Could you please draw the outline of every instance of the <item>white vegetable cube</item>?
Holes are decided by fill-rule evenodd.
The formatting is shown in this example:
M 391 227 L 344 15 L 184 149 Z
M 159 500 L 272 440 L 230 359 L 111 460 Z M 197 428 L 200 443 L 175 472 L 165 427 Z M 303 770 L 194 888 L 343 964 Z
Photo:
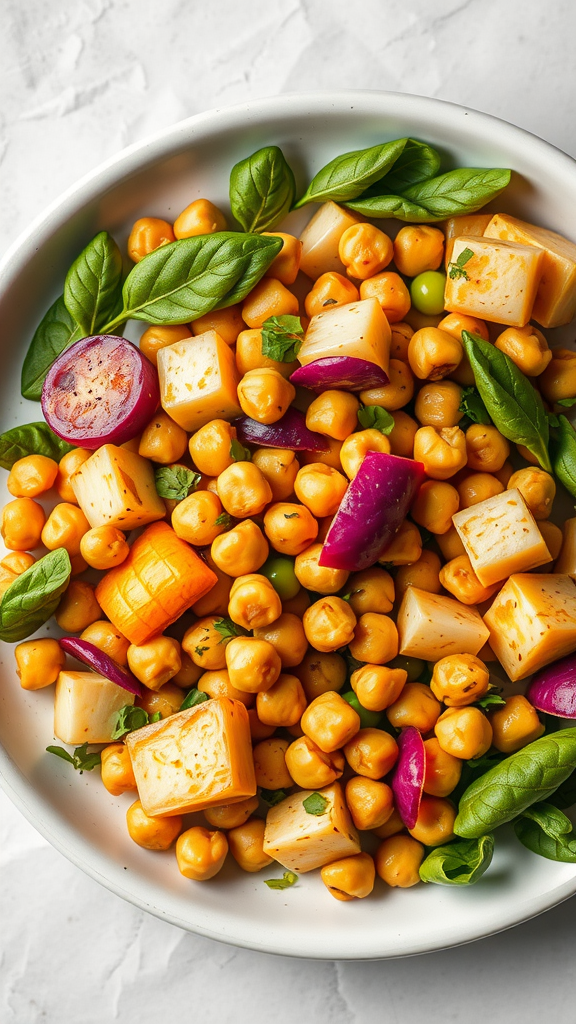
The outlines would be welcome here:
M 482 236 L 491 219 L 491 214 L 476 213 L 460 215 L 447 219 L 444 226 L 445 240 L 445 264 L 447 267 L 452 258 L 452 252 L 455 238 L 462 236 Z
M 335 272 L 345 275 L 345 268 L 339 257 L 338 250 L 340 238 L 346 229 L 361 219 L 358 215 L 330 201 L 323 204 L 313 216 L 301 234 L 302 249 L 300 265 L 300 270 L 314 280 L 326 272 Z
M 576 650 L 576 585 L 569 575 L 547 574 L 517 574 L 510 577 L 494 600 L 484 619 L 490 630 L 490 645 L 511 680 L 519 680 Z
M 164 517 L 166 513 L 165 507 L 156 490 L 153 468 L 150 462 L 136 453 L 108 443 L 97 450 L 72 477 L 71 484 L 80 507 L 93 528 L 107 525 L 129 530 L 142 526 Z
M 449 311 L 479 317 L 486 320 L 508 325 L 522 327 L 530 320 L 535 299 L 543 268 L 542 251 L 532 246 L 475 236 L 460 236 L 454 240 L 452 255 L 445 287 L 445 308 Z
M 532 312 L 533 318 L 543 326 L 549 328 L 566 324 L 571 321 L 576 311 L 576 244 L 554 232 L 522 221 L 507 214 L 495 214 L 485 230 L 485 236 L 530 245 L 542 250 L 542 274 Z
M 453 516 L 453 522 L 472 564 L 472 568 L 483 585 L 488 586 L 508 578 L 511 574 L 528 570 L 551 561 L 551 555 L 535 520 L 518 489 L 510 489 L 460 511 Z
M 453 654 L 477 654 L 488 640 L 489 632 L 477 610 L 473 607 L 464 605 L 452 598 L 427 592 L 410 586 L 406 591 L 399 609 L 397 620 L 400 654 L 430 661 L 436 661 Z
M 118 713 L 122 707 L 134 704 L 135 696 L 103 676 L 93 672 L 73 671 L 61 671 L 56 682 L 54 712 L 54 735 L 65 743 L 73 745 L 87 743 L 109 743 L 112 739 L 112 733 L 115 727 Z
M 237 395 L 237 386 L 240 379 L 232 350 L 215 331 L 211 330 L 190 339 L 182 340 L 158 351 L 158 368 L 162 408 L 185 430 L 194 432 L 214 418 L 230 420 L 242 414 Z
M 388 371 L 391 333 L 388 321 L 378 301 L 374 297 L 327 310 L 312 317 L 298 356 L 300 363 L 304 365 L 322 358 L 344 356 L 360 358 L 376 364 L 386 371 Z
M 340 784 L 336 783 L 317 792 L 327 803 L 321 814 L 308 813 L 303 802 L 313 795 L 313 791 L 298 791 L 270 809 L 267 814 L 263 850 L 289 870 L 303 873 L 320 867 L 337 859 L 359 853 L 360 845 L 358 834 L 352 822 Z

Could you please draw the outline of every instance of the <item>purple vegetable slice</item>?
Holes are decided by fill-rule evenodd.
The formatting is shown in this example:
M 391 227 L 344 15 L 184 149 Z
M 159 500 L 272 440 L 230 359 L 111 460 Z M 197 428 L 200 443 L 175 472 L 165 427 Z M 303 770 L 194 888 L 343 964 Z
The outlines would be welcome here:
M 287 411 L 281 419 L 272 424 L 266 425 L 246 416 L 236 419 L 233 424 L 236 428 L 238 439 L 243 443 L 256 444 L 263 447 L 283 448 L 302 451 L 329 451 L 329 446 L 325 437 L 307 428 L 304 414 L 293 407 L 289 407 Z
M 142 685 L 132 673 L 121 667 L 106 654 L 90 642 L 74 637 L 64 637 L 59 640 L 60 645 L 66 653 L 68 653 L 91 668 L 98 673 L 129 692 L 141 697 L 143 693 Z
M 538 710 L 551 715 L 567 719 L 576 719 L 576 655 L 572 654 L 546 667 L 535 675 L 530 683 L 526 692 L 526 699 Z
M 406 517 L 424 478 L 424 466 L 420 463 L 410 459 L 384 453 L 368 452 L 356 476 L 351 483 L 332 522 L 318 563 L 323 566 L 354 571 L 370 567 L 382 556 Z
M 389 378 L 385 371 L 377 364 L 360 358 L 345 356 L 334 356 L 321 358 L 298 368 L 290 377 L 290 381 L 295 385 L 299 385 L 318 392 L 335 389 L 358 391 L 382 387 L 389 384 Z
M 157 371 L 150 361 L 129 340 L 116 336 L 102 335 L 82 339 L 65 350 L 53 363 L 44 382 L 41 399 L 44 416 L 51 429 L 60 437 L 71 444 L 94 450 L 107 443 L 120 445 L 138 435 L 153 416 L 159 404 L 160 396 Z
M 420 732 L 413 725 L 403 729 L 398 738 L 399 754 L 391 784 L 395 800 L 395 805 L 404 824 L 409 829 L 414 828 L 417 821 L 423 789 L 425 775 L 426 759 L 425 747 Z

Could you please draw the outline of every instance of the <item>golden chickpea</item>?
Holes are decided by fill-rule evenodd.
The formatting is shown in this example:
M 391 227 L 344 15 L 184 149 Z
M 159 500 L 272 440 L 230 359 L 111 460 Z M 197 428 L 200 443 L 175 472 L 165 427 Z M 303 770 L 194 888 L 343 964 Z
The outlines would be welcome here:
M 273 548 L 283 554 L 292 555 L 298 555 L 315 540 L 318 532 L 318 523 L 308 508 L 300 504 L 279 502 L 272 505 L 268 508 L 264 516 L 264 526 L 265 532 Z
M 80 543 L 80 554 L 89 566 L 96 569 L 105 570 L 120 564 L 127 558 L 130 549 L 124 533 L 115 527 L 104 526 L 88 530 L 82 537 Z
M 440 548 L 443 557 L 447 562 L 465 553 L 464 547 L 455 527 L 451 526 L 449 530 L 443 534 L 438 534 L 435 538 Z
M 330 863 L 321 868 L 321 878 L 331 895 L 340 901 L 348 901 L 369 896 L 374 889 L 375 873 L 374 861 L 368 853 L 359 853 Z
M 219 829 L 231 829 L 244 824 L 250 816 L 259 807 L 259 800 L 258 796 L 252 796 L 233 804 L 220 805 L 204 809 L 204 815 L 209 824 Z
M 465 466 L 467 461 L 466 438 L 462 430 L 456 427 L 438 429 L 429 426 L 419 428 L 415 436 L 414 447 L 414 459 L 423 463 L 427 475 L 436 480 L 447 480 Z
M 489 332 L 486 324 L 483 320 L 465 314 L 457 313 L 450 313 L 441 319 L 438 325 L 439 329 L 450 334 L 458 340 L 461 340 L 462 330 L 480 336 L 484 341 L 489 341 Z
M 195 664 L 187 653 L 181 650 L 181 667 L 177 673 L 172 678 L 173 683 L 182 689 L 187 690 L 195 686 L 203 671 L 201 667 Z
M 222 211 L 207 199 L 200 198 L 194 201 L 181 212 L 174 222 L 174 234 L 177 239 L 223 231 L 227 230 L 227 221 Z
M 181 688 L 172 681 L 170 681 L 162 686 L 160 690 L 156 691 L 146 688 L 142 696 L 137 699 L 137 705 L 141 707 L 151 716 L 158 713 L 162 719 L 166 718 L 180 710 L 184 697 Z
M 177 536 L 195 546 L 203 547 L 212 544 L 214 540 L 226 530 L 226 520 L 230 523 L 230 518 L 227 513 L 223 513 L 222 505 L 218 496 L 210 491 L 196 491 L 185 498 L 177 504 L 172 513 L 171 520 L 172 526 Z
M 137 220 L 133 226 L 127 244 L 128 256 L 136 263 L 140 262 L 147 254 L 162 246 L 175 241 L 175 237 L 172 226 L 166 221 L 158 218 L 146 217 Z
M 301 587 L 297 595 L 293 598 L 283 601 L 282 604 L 283 613 L 293 614 L 301 620 L 304 613 L 311 603 L 308 593 Z
M 129 837 L 140 846 L 149 850 L 165 850 L 169 848 L 182 830 L 183 818 L 179 815 L 164 817 L 150 816 L 145 813 L 140 800 L 136 800 L 127 810 L 126 817 Z
M 305 309 L 307 316 L 311 318 L 327 309 L 357 301 L 360 297 L 358 289 L 350 280 L 335 272 L 328 272 L 321 275 L 315 282 L 312 288 L 308 293 L 305 300 Z
M 302 241 L 293 235 L 276 231 L 274 232 L 261 232 L 266 236 L 281 238 L 283 242 L 283 246 L 269 267 L 264 276 L 277 279 L 286 285 L 293 284 L 296 280 L 299 270 L 302 248 Z
M 280 419 L 284 415 L 296 395 L 295 387 L 276 370 L 268 367 L 263 367 L 246 372 L 238 385 L 238 400 L 244 414 L 263 424 L 271 424 Z
M 344 745 L 344 754 L 349 765 L 356 774 L 372 779 L 378 780 L 387 775 L 397 761 L 398 751 L 396 740 L 385 731 L 374 728 L 365 728 L 359 730 L 354 737 Z
M 218 569 L 229 577 L 235 577 L 244 576 L 257 571 L 265 562 L 269 553 L 269 545 L 259 526 L 249 518 L 238 524 L 232 529 L 216 537 L 212 543 L 211 550 L 211 556 Z
M 423 789 L 424 793 L 437 797 L 447 797 L 455 788 L 460 780 L 462 769 L 462 760 L 443 750 L 436 738 L 431 738 L 424 741 L 425 753 L 425 775 Z
M 88 626 L 101 618 L 102 612 L 95 595 L 95 588 L 86 582 L 72 580 L 69 584 L 61 599 L 55 614 L 56 623 L 67 633 L 82 633 Z
M 141 456 L 161 464 L 169 464 L 177 461 L 183 456 L 187 448 L 188 438 L 186 431 L 181 427 L 166 413 L 160 410 L 145 428 L 141 436 L 138 452 Z
M 546 520 L 539 520 L 539 528 L 551 556 L 551 561 L 555 561 L 560 554 L 563 542 L 563 537 L 562 530 L 554 524 Z
M 76 503 L 76 497 L 71 485 L 71 479 L 74 474 L 88 458 L 92 456 L 93 452 L 87 449 L 81 448 L 76 448 L 64 455 L 60 461 L 56 478 L 55 485 L 59 495 L 62 500 L 69 503 Z
M 303 626 L 309 643 L 318 651 L 328 652 L 336 650 L 350 643 L 353 639 L 357 620 L 355 615 L 349 604 L 338 597 L 329 595 L 312 604 L 305 612 L 303 618 Z
M 181 667 L 181 661 L 180 644 L 173 638 L 164 635 L 155 637 L 142 645 L 130 645 L 127 652 L 128 666 L 137 679 L 150 689 L 157 691 L 177 673 Z
M 361 705 L 369 711 L 382 711 L 398 700 L 407 680 L 407 672 L 399 668 L 393 668 L 383 665 L 365 664 L 353 672 L 350 678 L 350 684 L 356 694 Z
M 545 727 L 539 718 L 536 710 L 522 694 L 516 694 L 505 699 L 505 706 L 496 706 L 490 715 L 490 722 L 492 729 L 492 742 L 496 749 L 506 754 L 511 754 L 530 743 L 543 734 Z
M 40 544 L 42 531 L 45 523 L 45 514 L 41 505 L 32 499 L 28 498 L 18 498 L 4 506 L 2 517 L 1 534 L 7 549 L 23 551 L 29 548 L 37 548 Z
M 230 593 L 228 612 L 231 619 L 239 625 L 248 630 L 267 626 L 276 621 L 282 613 L 282 607 L 280 599 L 275 589 L 266 577 L 256 574 L 247 574 L 234 580 Z
M 337 750 L 354 737 L 360 728 L 360 718 L 356 711 L 337 693 L 331 690 L 320 694 L 309 704 L 302 715 L 301 726 L 304 733 L 325 753 L 331 753 Z
M 472 424 L 466 432 L 466 446 L 468 462 L 468 467 L 473 470 L 494 473 L 502 469 L 510 453 L 510 444 L 493 425 Z
M 466 654 L 448 656 L 438 661 L 434 667 L 430 688 L 439 701 L 443 702 L 449 707 L 463 707 L 476 701 L 487 694 L 489 690 L 489 672 L 483 661 L 475 656 Z
M 300 664 L 295 670 L 302 683 L 308 701 L 312 702 L 315 698 L 326 692 L 340 690 L 346 680 L 347 671 L 344 659 L 338 654 L 331 652 L 319 652 L 312 650 L 305 655 Z
M 557 347 L 552 349 L 552 359 L 540 377 L 538 383 L 544 397 L 549 403 L 555 403 L 561 400 L 576 397 L 576 352 L 566 348 Z
M 391 611 L 395 600 L 395 588 L 394 581 L 386 570 L 375 567 L 351 574 L 349 582 L 350 597 L 349 603 L 355 614 L 359 616 L 367 612 L 373 612 L 385 614 Z
M 36 560 L 30 553 L 22 551 L 13 551 L 6 555 L 0 562 L 0 566 L 9 572 L 14 576 L 19 576 L 33 565 Z
M 349 651 L 356 660 L 378 665 L 384 664 L 397 656 L 398 652 L 398 633 L 395 623 L 388 616 L 377 613 L 368 612 L 361 615 L 358 619 L 354 631 L 354 637 L 349 643 Z
M 386 783 L 363 776 L 353 776 L 347 783 L 345 789 L 345 799 L 356 828 L 362 831 L 378 828 L 386 822 L 393 812 L 393 794 L 391 788 Z
M 210 670 L 204 672 L 198 681 L 197 686 L 200 692 L 207 693 L 209 697 L 213 698 L 222 697 L 227 697 L 232 700 L 237 700 L 244 704 L 247 708 L 251 708 L 255 703 L 255 695 L 247 692 L 238 690 L 232 686 L 227 670 Z
M 189 656 L 194 664 L 205 670 L 217 670 L 226 668 L 226 646 L 232 639 L 225 631 L 221 631 L 223 619 L 219 616 L 211 615 L 200 619 L 187 629 L 182 640 L 182 648 Z
M 253 454 L 252 463 L 256 465 L 269 484 L 274 502 L 284 501 L 294 493 L 294 483 L 300 467 L 294 452 L 286 449 L 264 448 L 256 450 Z
M 26 690 L 36 690 L 50 685 L 56 681 L 65 664 L 65 654 L 57 640 L 46 638 L 26 641 L 17 645 L 14 651 L 16 662 L 16 671 L 19 678 L 21 687 Z
M 376 871 L 380 878 L 388 885 L 392 887 L 408 888 L 416 884 L 420 881 L 419 869 L 425 854 L 425 847 L 419 842 L 408 835 L 394 835 L 384 840 L 377 850 L 375 857 Z
M 409 520 L 405 520 L 379 560 L 382 564 L 398 566 L 414 563 L 422 556 L 422 542 L 420 533 L 416 525 Z
M 489 720 L 479 708 L 470 706 L 462 707 L 449 707 L 438 719 L 434 727 L 435 734 L 442 749 L 451 754 L 464 760 L 468 760 L 482 756 L 488 750 L 492 743 L 492 728 Z
M 357 427 L 357 415 L 360 405 L 356 396 L 348 392 L 336 390 L 327 390 L 313 400 L 306 413 L 306 425 L 309 429 L 338 440 L 345 440 Z
M 223 832 L 217 831 L 210 831 L 200 826 L 195 826 L 186 830 L 178 837 L 176 845 L 176 857 L 179 871 L 185 877 L 198 881 L 204 881 L 213 877 L 221 870 L 228 852 L 228 842 Z
M 505 488 L 507 488 L 508 482 L 514 471 L 514 470 L 510 462 L 505 461 L 503 465 L 500 470 L 494 471 L 494 475 L 498 478 Z
M 60 503 L 53 508 L 48 517 L 42 530 L 41 537 L 42 542 L 50 551 L 63 546 L 71 557 L 80 553 L 81 540 L 85 533 L 91 528 L 86 517 L 79 507 L 68 503 Z
M 440 578 L 441 560 L 435 552 L 424 549 L 419 559 L 414 563 L 400 567 L 396 577 L 396 591 L 399 598 L 403 596 L 408 587 L 413 586 L 431 593 L 439 593 L 442 586 Z
M 140 350 L 145 357 L 155 366 L 157 366 L 157 357 L 160 350 L 178 341 L 187 339 L 192 337 L 192 332 L 186 324 L 165 326 L 152 325 L 146 329 L 140 338 L 139 343 Z
M 235 462 L 230 453 L 232 442 L 235 436 L 235 432 L 230 423 L 221 419 L 215 419 L 204 425 L 190 437 L 189 448 L 190 455 L 196 467 L 200 472 L 210 476 L 218 476 Z
M 461 361 L 464 352 L 462 344 L 459 340 L 446 332 L 434 327 L 427 327 L 415 332 L 410 340 L 408 352 L 409 365 L 417 378 L 437 381 L 451 374 L 457 367 Z
M 446 563 L 440 571 L 440 581 L 443 587 L 463 605 L 474 606 L 488 600 L 494 595 L 501 585 L 497 584 L 489 586 L 484 586 L 477 577 L 473 569 L 468 555 L 464 553 Z
M 414 377 L 408 363 L 391 357 L 388 369 L 389 384 L 379 388 L 368 389 L 361 392 L 360 397 L 362 403 L 369 405 L 378 405 L 393 413 L 401 409 L 410 402 L 414 394 L 415 386 Z
M 54 460 L 41 455 L 30 455 L 17 460 L 13 465 L 9 473 L 6 486 L 9 492 L 16 497 L 24 497 L 33 498 L 49 490 L 54 485 L 58 472 L 58 463 Z
M 262 723 L 258 717 L 256 708 L 250 708 L 248 710 L 251 738 L 253 743 L 257 743 L 264 739 L 268 738 L 275 734 L 276 730 L 275 726 L 269 726 Z
M 427 270 L 436 270 L 442 262 L 444 251 L 444 236 L 442 231 L 437 228 L 427 225 L 405 225 L 398 233 L 394 242 L 394 262 L 399 272 L 405 276 L 414 277 Z
M 400 409 L 393 413 L 394 427 L 388 435 L 391 453 L 398 456 L 409 458 L 413 456 L 414 440 L 416 433 L 419 428 L 418 423 L 410 416 Z
M 283 668 L 299 666 L 308 648 L 308 645 L 301 620 L 294 614 L 287 612 L 283 612 L 272 624 L 263 627 L 259 627 L 254 630 L 254 636 L 272 645 L 279 657 Z
M 409 830 L 412 837 L 426 846 L 437 846 L 448 842 L 455 837 L 453 829 L 456 816 L 456 809 L 447 799 L 431 796 L 422 796 L 417 822 L 414 828 Z
M 193 321 L 191 327 L 193 336 L 198 336 L 209 331 L 215 331 L 227 345 L 231 346 L 236 342 L 239 335 L 243 330 L 245 325 L 241 315 L 241 308 L 239 304 L 235 304 L 222 309 L 214 309 Z
M 395 322 L 391 327 L 390 357 L 407 363 L 408 359 L 408 348 L 410 339 L 414 333 L 413 329 L 408 323 L 402 322 Z
M 259 818 L 250 818 L 245 823 L 230 830 L 227 835 L 230 851 L 242 870 L 252 873 L 257 872 L 272 863 L 273 858 L 264 853 L 263 849 L 265 821 Z
M 442 380 L 433 383 L 425 384 L 418 393 L 415 405 L 415 415 L 422 426 L 429 425 L 437 428 L 457 426 L 463 414 L 459 409 L 463 392 L 461 386 L 450 380 Z
M 252 693 L 265 692 L 275 683 L 280 674 L 282 666 L 279 655 L 272 645 L 265 640 L 254 637 L 241 636 L 232 639 L 227 645 L 225 651 L 225 658 L 231 684 L 240 690 Z
M 288 746 L 285 755 L 286 766 L 294 783 L 304 789 L 311 789 L 316 790 L 331 784 L 342 776 L 346 760 L 340 751 L 324 752 L 307 736 L 303 735 Z
M 243 302 L 242 309 L 242 318 L 249 328 L 261 328 L 266 320 L 273 316 L 288 315 L 298 315 L 299 306 L 297 298 L 279 280 L 271 278 L 263 278 L 252 290 Z
M 130 645 L 128 640 L 109 622 L 105 620 L 99 619 L 86 626 L 81 635 L 81 639 L 89 642 L 105 653 L 121 666 L 126 667 L 128 663 L 127 656 L 128 649 Z
M 394 272 L 386 271 L 362 281 L 360 288 L 360 299 L 374 298 L 378 301 L 390 324 L 396 323 L 404 320 L 411 306 L 411 300 L 409 290 L 401 277 Z
M 306 465 L 319 463 L 330 466 L 335 469 L 339 470 L 342 468 L 340 458 L 340 454 L 343 442 L 329 437 L 325 437 L 325 441 L 328 449 L 324 451 L 315 451 L 299 452 L 300 461 Z
M 414 682 L 405 685 L 398 699 L 386 709 L 386 715 L 391 724 L 398 729 L 413 725 L 423 734 L 430 732 L 433 728 L 440 714 L 441 706 L 430 687 L 422 683 Z
M 104 787 L 112 796 L 119 796 L 125 792 L 136 790 L 136 783 L 128 750 L 124 743 L 114 743 L 105 747 L 101 752 L 101 776 Z
M 276 727 L 287 727 L 297 724 L 306 708 L 306 698 L 302 685 L 296 676 L 282 673 L 271 688 L 264 692 L 258 692 L 256 699 L 256 706 L 258 717 L 262 723 Z
M 412 518 L 422 527 L 435 534 L 446 534 L 452 527 L 452 517 L 460 508 L 460 499 L 458 491 L 453 485 L 443 481 L 430 480 L 424 482 L 420 488 L 411 510 Z
M 382 271 L 391 262 L 393 254 L 393 244 L 390 238 L 382 231 L 369 223 L 358 223 L 350 226 L 343 233 L 339 242 L 338 251 L 340 259 L 346 268 L 348 276 L 364 281 Z
M 305 465 L 299 470 L 294 483 L 294 490 L 297 497 L 310 511 L 315 518 L 335 515 L 347 489 L 348 482 L 344 476 L 336 470 L 328 466 L 320 464 Z
M 207 552 L 205 556 L 205 560 L 217 577 L 217 582 L 206 595 L 192 605 L 191 611 L 200 618 L 210 615 L 226 616 L 228 607 L 230 590 L 233 582 L 232 577 L 220 569 L 213 560 L 211 553 Z M 254 526 L 250 521 L 245 521 Z
M 319 594 L 328 595 L 335 594 L 344 587 L 349 575 L 348 571 L 319 566 L 318 561 L 323 549 L 323 545 L 318 543 L 310 546 L 297 556 L 294 565 L 294 572 L 301 585 L 307 589 Z
M 263 354 L 262 330 L 259 328 L 253 329 L 241 330 L 237 338 L 235 354 L 237 369 L 242 376 L 252 371 L 264 368 L 272 369 L 279 373 L 283 378 L 289 378 L 299 365 L 298 361 L 284 362 L 277 360 Z
M 504 487 L 498 478 L 494 475 L 483 472 L 475 472 L 466 476 L 458 482 L 457 487 L 459 495 L 461 509 L 465 509 L 494 496 L 502 492 Z
M 224 508 L 229 514 L 238 518 L 245 518 L 259 514 L 272 499 L 272 494 L 270 486 L 258 467 L 252 463 L 241 461 L 232 464 L 218 476 L 217 483 L 218 496 Z
M 521 458 L 525 461 L 531 465 L 537 466 L 539 464 L 537 456 L 533 453 L 526 447 L 520 444 L 516 444 L 516 449 Z
M 354 479 L 367 453 L 372 452 L 390 453 L 390 444 L 388 437 L 375 428 L 369 428 L 352 434 L 343 442 L 340 454 L 342 467 L 350 480 Z
M 546 471 L 538 467 L 522 469 L 512 474 L 507 485 L 508 489 L 518 488 L 528 507 L 536 520 L 546 520 L 550 516 L 556 491 L 556 487 L 553 477 Z
M 371 830 L 373 835 L 380 839 L 386 839 L 404 830 L 404 824 L 395 808 L 386 822 L 381 826 L 376 829 Z
M 262 741 L 255 746 L 253 751 L 255 772 L 257 785 L 264 789 L 273 790 L 290 788 L 293 784 L 293 780 L 288 768 L 285 756 L 290 745 L 290 740 L 273 737 Z
M 528 324 L 523 328 L 509 327 L 500 334 L 495 342 L 495 347 L 507 355 L 525 375 L 532 377 L 541 375 L 552 359 L 552 353 L 548 346 L 548 343 L 543 333 L 532 325 Z

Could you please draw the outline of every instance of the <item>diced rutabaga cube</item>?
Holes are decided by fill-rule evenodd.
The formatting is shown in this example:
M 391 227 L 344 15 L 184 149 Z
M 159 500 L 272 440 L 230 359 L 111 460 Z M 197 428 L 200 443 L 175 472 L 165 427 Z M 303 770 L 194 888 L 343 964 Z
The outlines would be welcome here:
M 306 872 L 322 866 L 334 860 L 361 852 L 358 834 L 352 822 L 340 784 L 336 783 L 317 792 L 328 802 L 323 813 L 318 815 L 308 813 L 303 804 L 313 791 L 298 791 L 270 809 L 267 814 L 263 848 L 266 853 L 288 869 L 298 872 Z
M 445 308 L 449 311 L 475 316 L 486 320 L 508 325 L 521 327 L 527 324 L 532 314 L 532 310 L 542 272 L 542 251 L 532 246 L 474 236 L 460 236 L 454 240 L 451 263 L 452 269 L 465 248 L 473 253 L 462 268 L 462 273 L 454 273 L 451 278 L 449 268 L 445 289 Z
M 461 215 L 450 218 L 446 221 L 444 229 L 445 237 L 445 264 L 448 265 L 452 258 L 452 252 L 455 238 L 462 236 L 480 236 L 484 235 L 485 230 L 491 219 L 491 214 L 476 213 L 476 214 Z
M 549 328 L 566 324 L 571 321 L 576 311 L 576 244 L 554 232 L 525 222 L 506 214 L 497 214 L 491 220 L 485 231 L 486 236 L 534 246 L 543 250 L 542 274 L 531 316 L 543 326 Z
M 136 453 L 112 444 L 107 444 L 98 449 L 80 468 L 72 477 L 71 484 L 79 504 L 92 528 L 108 525 L 118 527 L 123 530 L 131 530 L 165 517 L 166 509 L 156 490 L 153 468 L 150 462 Z
M 488 639 L 489 632 L 475 608 L 463 605 L 452 598 L 427 592 L 410 586 L 406 591 L 399 610 L 397 620 L 400 654 L 430 661 L 436 661 L 453 654 L 477 654 Z
M 346 229 L 361 219 L 358 215 L 339 206 L 335 202 L 330 201 L 323 204 L 313 216 L 301 234 L 302 249 L 300 265 L 300 270 L 314 280 L 326 272 L 336 272 L 345 276 L 346 270 L 339 257 L 338 250 L 340 238 Z
M 535 520 L 518 489 L 509 489 L 461 511 L 453 515 L 453 523 L 463 543 L 475 573 L 483 585 L 487 586 L 508 578 L 512 573 L 526 571 L 551 561 L 551 555 Z
M 175 421 L 187 431 L 195 431 L 214 418 L 230 420 L 242 413 L 237 396 L 237 386 L 240 379 L 232 350 L 215 331 L 211 330 L 195 337 L 177 342 L 160 350 L 158 354 L 158 369 L 162 407 Z
M 248 714 L 243 703 L 220 696 L 173 715 L 160 722 L 149 725 L 130 733 L 126 739 L 141 802 L 146 813 L 153 816 L 167 816 L 199 811 L 215 805 L 234 803 L 256 794 L 256 786 Z
M 312 317 L 298 356 L 300 363 L 304 365 L 322 358 L 340 356 L 349 356 L 363 359 L 376 364 L 386 371 L 388 370 L 391 333 L 388 321 L 378 301 L 374 297 L 327 310 Z
M 61 671 L 56 682 L 54 712 L 54 735 L 67 744 L 100 743 L 107 743 L 111 741 L 119 710 L 125 706 L 134 704 L 134 695 L 102 676 L 93 672 L 73 671 Z
M 554 574 L 518 574 L 510 576 L 483 618 L 490 630 L 490 645 L 511 680 L 519 680 L 576 650 L 576 585 L 570 576 Z

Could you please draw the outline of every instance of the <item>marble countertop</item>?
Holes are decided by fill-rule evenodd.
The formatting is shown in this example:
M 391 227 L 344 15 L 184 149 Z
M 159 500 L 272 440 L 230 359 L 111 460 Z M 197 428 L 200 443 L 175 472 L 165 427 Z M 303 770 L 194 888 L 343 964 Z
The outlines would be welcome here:
M 573 47 L 576 7 L 571 0 L 403 0 L 330 0 L 214 0 L 210 5 L 164 0 L 161 5 L 134 0 L 81 0 L 66 6 L 51 0 L 3 0 L 3 59 L 0 77 L 0 250 L 4 249 L 40 210 L 76 179 L 115 151 L 174 121 L 209 108 L 281 92 L 341 88 L 385 89 L 436 96 L 495 114 L 528 129 L 576 157 L 576 122 L 573 116 L 576 75 Z M 528 1024 L 552 1012 L 556 1024 L 573 1024 L 576 993 L 576 898 L 515 930 L 465 947 L 406 960 L 364 964 L 312 963 L 268 956 L 237 949 L 185 933 L 129 906 L 88 878 L 52 849 L 0 792 L 0 1018 L 4 1024 L 146 1022 L 168 1013 L 172 1024 L 208 1016 L 220 1024 L 308 1021 L 344 1024 L 371 1018 L 390 1024 L 524 1020 Z

